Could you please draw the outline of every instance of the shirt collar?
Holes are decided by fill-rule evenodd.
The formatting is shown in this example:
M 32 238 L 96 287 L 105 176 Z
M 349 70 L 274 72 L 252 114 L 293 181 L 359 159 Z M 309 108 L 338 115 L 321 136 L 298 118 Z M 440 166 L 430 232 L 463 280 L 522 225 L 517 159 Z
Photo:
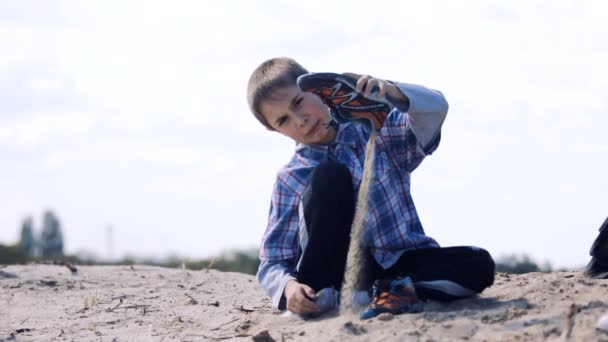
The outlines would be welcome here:
M 356 131 L 358 128 L 356 124 L 352 123 L 348 123 L 344 124 L 340 124 L 338 127 L 338 131 L 335 139 L 332 144 L 341 144 L 348 145 L 354 147 L 356 146 Z

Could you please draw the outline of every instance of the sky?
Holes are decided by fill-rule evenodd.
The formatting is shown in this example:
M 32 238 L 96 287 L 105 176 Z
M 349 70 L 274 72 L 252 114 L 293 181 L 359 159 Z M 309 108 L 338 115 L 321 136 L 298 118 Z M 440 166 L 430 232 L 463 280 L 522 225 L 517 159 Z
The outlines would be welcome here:
M 266 224 L 271 192 L 277 170 L 290 159 L 295 143 L 260 126 L 248 109 L 245 92 L 250 73 L 267 58 L 290 56 L 313 72 L 357 72 L 392 80 L 425 85 L 442 91 L 450 104 L 439 149 L 412 174 L 412 193 L 426 232 L 444 245 L 476 245 L 488 249 L 495 257 L 524 252 L 540 262 L 550 261 L 556 267 L 580 267 L 589 260 L 588 250 L 608 212 L 608 95 L 608 26 L 605 21 L 606 5 L 604 1 L 373 1 L 275 1 L 52 1 L 0 1 L 0 243 L 16 243 L 22 219 L 31 215 L 38 230 L 45 210 L 53 210 L 61 221 L 67 253 L 91 252 L 104 259 L 131 255 L 160 258 L 169 254 L 201 259 L 233 248 L 258 247 Z M 107 241 L 108 226 L 113 230 L 112 249 Z

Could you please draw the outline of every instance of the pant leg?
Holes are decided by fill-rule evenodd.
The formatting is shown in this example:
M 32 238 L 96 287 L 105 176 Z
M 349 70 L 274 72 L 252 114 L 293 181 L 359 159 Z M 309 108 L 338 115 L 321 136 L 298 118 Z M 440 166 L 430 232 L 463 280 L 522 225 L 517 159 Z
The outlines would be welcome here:
M 495 265 L 493 259 L 487 251 L 481 248 L 460 246 L 460 247 L 434 248 L 408 251 L 403 254 L 395 264 L 385 271 L 385 277 L 390 278 L 407 275 L 411 276 L 415 284 L 418 295 L 423 298 L 439 300 L 451 300 L 470 296 L 479 293 L 494 283 Z
M 340 289 L 343 279 L 347 254 L 350 238 L 350 231 L 355 209 L 355 196 L 351 176 L 346 166 L 336 163 L 322 163 L 313 170 L 310 181 L 302 197 L 305 231 L 308 236 L 306 245 L 303 249 L 296 271 L 296 277 L 300 283 L 307 284 L 316 291 L 326 287 Z

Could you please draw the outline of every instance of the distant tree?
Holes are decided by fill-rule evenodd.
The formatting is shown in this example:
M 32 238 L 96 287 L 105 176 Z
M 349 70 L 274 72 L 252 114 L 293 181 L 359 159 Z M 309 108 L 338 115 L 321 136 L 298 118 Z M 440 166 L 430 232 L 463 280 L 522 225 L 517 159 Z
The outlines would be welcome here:
M 63 256 L 63 236 L 60 225 L 60 222 L 52 211 L 45 211 L 43 218 L 43 226 L 40 239 L 40 249 L 42 257 L 59 257 Z
M 208 267 L 222 271 L 245 273 L 255 275 L 259 265 L 260 261 L 258 257 L 258 248 L 249 248 L 247 249 L 238 249 L 227 251 L 215 258 L 196 262 L 187 263 L 186 267 L 195 269 L 206 268 Z
M 222 271 L 245 273 L 255 275 L 257 271 L 260 261 L 258 257 L 259 252 L 257 248 L 247 248 L 245 249 L 235 249 L 224 252 L 214 257 L 195 260 L 188 259 L 173 255 L 165 258 L 160 262 L 156 263 L 149 261 L 144 261 L 145 264 L 160 265 L 166 267 L 178 268 L 184 266 L 188 269 L 196 270 L 207 269 L 214 269 Z
M 28 258 L 24 250 L 20 246 L 16 245 L 4 245 L 0 244 L 0 264 L 18 264 L 27 262 Z
M 509 255 L 500 257 L 496 261 L 496 271 L 499 272 L 520 274 L 524 273 L 535 272 L 552 272 L 552 266 L 548 261 L 541 266 L 536 262 L 529 256 L 525 254 L 520 255 Z
M 33 225 L 33 221 L 31 215 L 23 220 L 21 227 L 21 231 L 19 243 L 19 247 L 30 257 L 36 256 L 37 243 L 34 236 Z
M 258 257 L 259 253 L 257 249 L 250 249 L 248 250 L 239 250 L 233 251 L 232 257 L 228 257 L 230 268 L 227 268 L 227 270 L 245 273 L 252 274 L 256 274 L 260 261 Z

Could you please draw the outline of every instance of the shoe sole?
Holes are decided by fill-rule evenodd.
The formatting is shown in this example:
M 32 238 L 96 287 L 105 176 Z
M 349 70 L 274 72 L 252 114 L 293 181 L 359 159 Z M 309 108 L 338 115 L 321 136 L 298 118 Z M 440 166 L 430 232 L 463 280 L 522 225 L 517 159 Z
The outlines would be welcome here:
M 322 100 L 331 110 L 332 116 L 338 123 L 342 123 L 350 121 L 360 121 L 368 124 L 372 124 L 376 129 L 380 129 L 383 123 L 390 112 L 393 106 L 390 100 L 385 97 L 378 97 L 379 87 L 374 86 L 369 97 L 365 97 L 361 94 L 355 91 L 357 79 L 345 75 L 334 73 L 308 73 L 297 78 L 297 85 L 304 91 L 311 92 L 319 96 Z
M 370 311 L 363 311 L 360 315 L 360 319 L 364 320 L 365 319 L 369 319 L 377 316 L 383 313 L 389 313 L 395 315 L 420 313 L 424 311 L 424 303 L 415 303 L 411 304 L 404 308 L 396 309 L 381 308 L 377 309 L 372 309 L 373 312 L 369 312 L 373 315 L 365 315 Z

